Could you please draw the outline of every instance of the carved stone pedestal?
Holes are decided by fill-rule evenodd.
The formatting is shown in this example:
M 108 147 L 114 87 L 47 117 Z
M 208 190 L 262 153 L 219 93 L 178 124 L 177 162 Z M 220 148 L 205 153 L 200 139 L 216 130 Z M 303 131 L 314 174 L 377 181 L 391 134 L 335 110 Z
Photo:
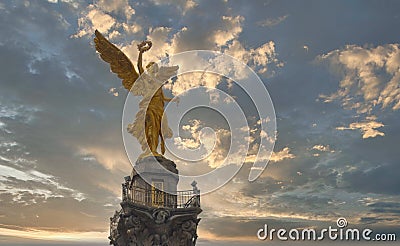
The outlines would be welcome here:
M 125 183 L 122 184 L 123 192 L 121 205 L 122 209 L 111 218 L 110 227 L 110 244 L 117 246 L 195 246 L 197 238 L 197 227 L 200 220 L 198 216 L 202 211 L 200 207 L 200 191 L 197 189 L 196 182 L 191 183 L 194 189 L 186 191 L 177 191 L 178 175 L 178 171 L 175 164 L 171 161 L 163 157 L 148 157 L 136 163 L 132 175 L 125 178 Z M 145 181 L 152 182 L 151 185 Z M 159 186 L 155 188 L 155 183 Z
M 192 246 L 196 244 L 197 236 L 197 226 L 200 220 L 197 216 L 202 211 L 199 207 L 170 209 L 172 208 L 153 208 L 135 204 L 129 201 L 120 203 L 123 208 L 120 212 L 115 214 L 112 220 L 110 243 L 116 246 L 162 246 Z

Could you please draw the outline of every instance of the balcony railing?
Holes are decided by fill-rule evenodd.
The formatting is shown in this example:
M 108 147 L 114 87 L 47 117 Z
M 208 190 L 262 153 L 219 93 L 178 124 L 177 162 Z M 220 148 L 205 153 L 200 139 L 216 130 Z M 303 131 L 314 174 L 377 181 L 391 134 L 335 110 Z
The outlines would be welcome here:
M 192 182 L 193 190 L 178 191 L 174 194 L 167 193 L 149 185 L 145 187 L 130 186 L 127 184 L 122 184 L 122 191 L 123 197 L 121 198 L 125 201 L 130 201 L 136 204 L 153 207 L 185 208 L 194 207 L 200 207 L 200 190 L 198 190 L 196 186 L 196 182 Z

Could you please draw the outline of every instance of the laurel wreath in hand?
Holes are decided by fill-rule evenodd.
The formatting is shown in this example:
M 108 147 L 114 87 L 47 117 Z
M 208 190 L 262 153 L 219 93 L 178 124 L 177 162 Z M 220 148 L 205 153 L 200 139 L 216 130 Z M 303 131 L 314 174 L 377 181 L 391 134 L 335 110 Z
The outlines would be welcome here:
M 137 45 L 139 52 L 143 52 L 142 53 L 147 51 L 150 50 L 151 46 L 152 48 L 152 42 L 147 40 L 146 41 L 142 41 L 141 43 Z

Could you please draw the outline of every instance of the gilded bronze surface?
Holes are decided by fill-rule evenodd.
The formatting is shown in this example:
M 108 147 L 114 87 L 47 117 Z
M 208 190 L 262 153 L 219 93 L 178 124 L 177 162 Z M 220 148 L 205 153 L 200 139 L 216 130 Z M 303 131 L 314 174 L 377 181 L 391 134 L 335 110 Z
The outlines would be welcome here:
M 168 126 L 167 120 L 164 114 L 164 107 L 165 103 L 174 100 L 165 96 L 163 91 L 162 86 L 168 79 L 176 74 L 179 66 L 166 67 L 162 66 L 160 67 L 154 62 L 149 63 L 146 67 L 146 73 L 143 68 L 142 63 L 142 57 L 143 53 L 151 49 L 152 45 L 151 41 L 143 41 L 138 46 L 139 54 L 137 63 L 138 73 L 129 58 L 119 49 L 105 38 L 101 33 L 96 30 L 94 39 L 96 50 L 100 53 L 100 57 L 109 64 L 112 72 L 116 74 L 121 79 L 124 87 L 135 95 L 140 95 L 144 97 L 139 104 L 139 111 L 136 115 L 134 122 L 128 125 L 128 132 L 137 138 L 142 148 L 143 152 L 138 159 L 152 155 L 157 156 L 161 155 L 156 151 L 160 144 L 161 154 L 165 154 L 165 145 L 164 138 L 172 138 L 172 131 Z

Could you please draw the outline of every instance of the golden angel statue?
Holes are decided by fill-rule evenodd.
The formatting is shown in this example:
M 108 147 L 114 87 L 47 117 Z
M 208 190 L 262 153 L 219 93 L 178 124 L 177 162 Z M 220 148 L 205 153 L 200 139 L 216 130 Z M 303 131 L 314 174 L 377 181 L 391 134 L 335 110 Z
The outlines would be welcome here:
M 140 155 L 139 159 L 150 155 L 157 156 L 161 155 L 156 151 L 160 142 L 161 153 L 165 154 L 165 145 L 164 138 L 172 138 L 172 131 L 168 126 L 166 115 L 164 115 L 164 108 L 165 102 L 169 102 L 174 99 L 165 97 L 162 87 L 170 77 L 176 75 L 179 66 L 174 66 L 169 67 L 159 66 L 155 63 L 151 61 L 146 67 L 146 73 L 142 65 L 142 55 L 152 47 L 151 41 L 144 41 L 138 45 L 139 54 L 137 64 L 139 74 L 135 69 L 128 57 L 119 49 L 105 38 L 101 33 L 96 30 L 94 39 L 96 50 L 100 53 L 100 57 L 106 62 L 110 64 L 111 71 L 117 74 L 121 80 L 124 87 L 135 95 L 144 96 L 139 105 L 139 110 L 133 123 L 128 125 L 128 132 L 138 139 L 144 152 Z M 178 101 L 177 97 L 174 101 Z

